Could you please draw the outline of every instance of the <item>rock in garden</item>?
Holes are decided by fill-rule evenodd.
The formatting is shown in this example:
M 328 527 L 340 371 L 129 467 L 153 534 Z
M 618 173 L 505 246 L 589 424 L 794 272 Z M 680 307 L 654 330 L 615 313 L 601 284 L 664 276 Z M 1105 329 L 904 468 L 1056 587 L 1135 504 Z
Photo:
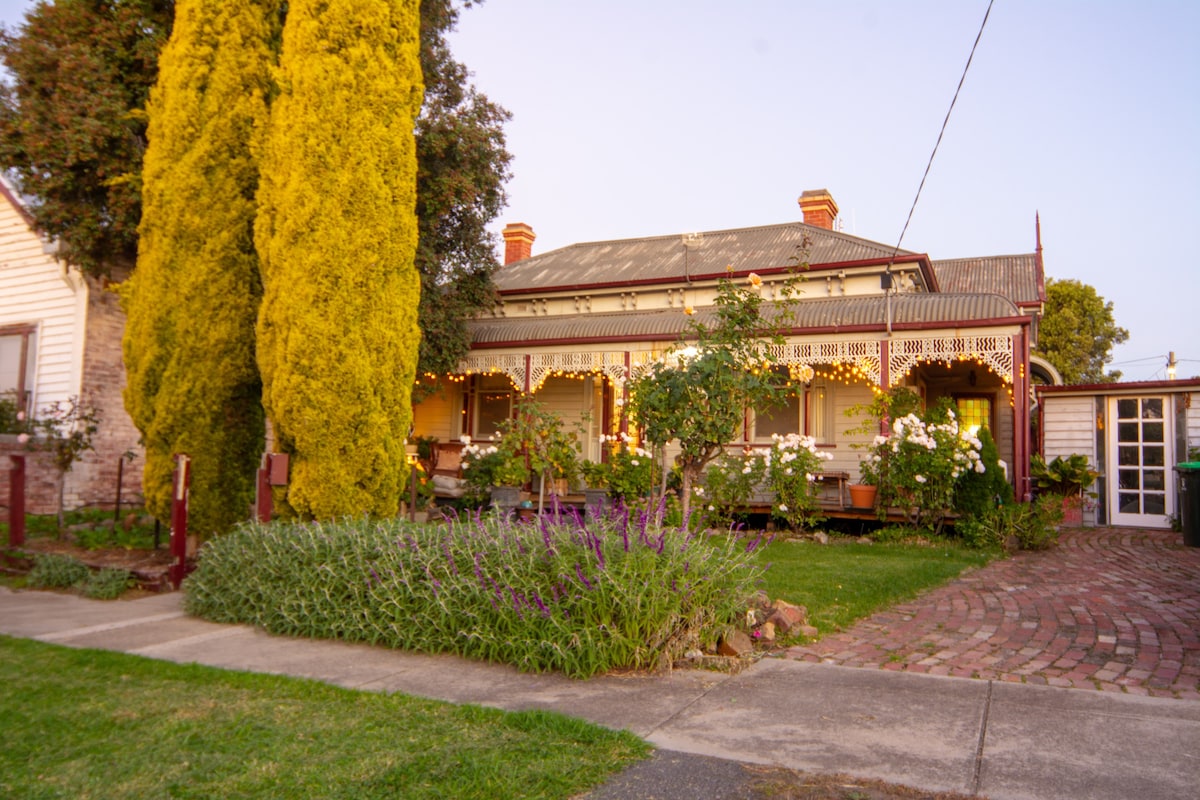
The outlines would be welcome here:
M 787 635 L 794 628 L 805 623 L 807 616 L 807 610 L 802 606 L 797 606 L 782 600 L 776 600 L 772 605 L 772 611 L 766 622 L 771 623 L 779 633 Z
M 814 540 L 820 544 L 828 544 L 829 540 L 828 534 L 822 531 L 815 531 L 812 535 Z
M 721 639 L 717 649 L 719 654 L 724 656 L 741 657 L 753 651 L 753 642 L 748 634 L 740 630 L 729 630 Z

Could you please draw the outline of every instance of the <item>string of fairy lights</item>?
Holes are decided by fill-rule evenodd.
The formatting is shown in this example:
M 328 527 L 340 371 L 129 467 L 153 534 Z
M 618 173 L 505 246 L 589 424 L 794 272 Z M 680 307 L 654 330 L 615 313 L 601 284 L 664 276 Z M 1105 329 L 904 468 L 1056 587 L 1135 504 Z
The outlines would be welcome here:
M 873 376 L 879 371 L 863 360 L 853 361 L 836 361 L 826 364 L 786 364 L 788 378 L 784 385 L 789 389 L 810 384 L 817 379 L 849 386 L 865 386 L 876 395 L 885 393 L 886 389 L 878 384 Z M 915 366 L 932 367 L 940 364 L 948 368 L 957 363 L 970 363 L 998 378 L 1007 394 L 1010 406 L 1013 402 L 1013 385 L 1012 376 L 999 373 L 987 360 L 977 353 L 961 353 L 957 357 L 923 358 L 915 361 Z M 594 369 L 547 369 L 530 392 L 536 392 L 551 378 L 582 380 L 586 378 L 599 378 L 615 388 L 621 385 L 608 370 Z M 430 383 L 440 379 L 452 383 L 462 383 L 476 376 L 492 377 L 504 375 L 517 391 L 523 389 L 508 371 L 499 365 L 482 369 L 469 369 L 459 373 L 440 376 L 425 372 L 424 379 Z M 1019 364 L 1019 369 L 1023 372 L 1024 366 Z

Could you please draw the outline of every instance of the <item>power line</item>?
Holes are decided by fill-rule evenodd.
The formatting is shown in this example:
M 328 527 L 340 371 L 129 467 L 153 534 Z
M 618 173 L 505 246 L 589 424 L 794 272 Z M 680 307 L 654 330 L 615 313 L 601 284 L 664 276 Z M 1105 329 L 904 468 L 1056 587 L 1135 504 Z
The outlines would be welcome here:
M 987 22 L 994 0 L 989 0 L 988 7 L 972 47 L 961 77 L 943 122 L 920 183 L 891 259 L 893 261 L 898 253 L 903 239 L 911 220 L 921 193 L 931 168 L 932 163 L 947 127 L 949 119 L 962 88 L 969 68 Z M 889 261 L 889 272 L 891 265 Z
M 891 270 L 902 243 L 905 234 L 910 223 L 933 162 L 947 127 L 948 122 L 962 87 L 988 19 L 994 0 L 989 0 L 988 6 L 961 76 L 944 119 L 936 141 L 929 158 L 915 196 L 903 227 L 885 271 L 886 280 L 885 287 L 886 325 L 889 339 L 892 332 L 892 303 Z

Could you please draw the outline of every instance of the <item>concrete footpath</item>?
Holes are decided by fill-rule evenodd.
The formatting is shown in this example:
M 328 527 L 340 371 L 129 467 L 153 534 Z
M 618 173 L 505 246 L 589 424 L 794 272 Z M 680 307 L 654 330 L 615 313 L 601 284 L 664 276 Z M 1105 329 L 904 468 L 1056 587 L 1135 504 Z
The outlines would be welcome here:
M 246 626 L 214 624 L 184 615 L 178 592 L 129 601 L 91 601 L 73 595 L 0 588 L 0 633 L 63 645 L 122 651 L 157 659 L 311 678 L 355 689 L 396 692 L 507 709 L 549 709 L 638 734 L 659 748 L 659 769 L 675 761 L 680 776 L 652 792 L 623 775 L 592 795 L 596 798 L 720 797 L 720 762 L 698 756 L 816 772 L 839 772 L 934 791 L 947 791 L 1001 800 L 1008 798 L 1172 799 L 1196 797 L 1200 783 L 1200 702 L 866 669 L 768 658 L 736 675 L 682 669 L 663 676 L 612 676 L 583 681 L 552 675 L 526 675 L 504 666 L 343 643 L 275 637 Z M 715 764 L 711 785 L 704 777 Z

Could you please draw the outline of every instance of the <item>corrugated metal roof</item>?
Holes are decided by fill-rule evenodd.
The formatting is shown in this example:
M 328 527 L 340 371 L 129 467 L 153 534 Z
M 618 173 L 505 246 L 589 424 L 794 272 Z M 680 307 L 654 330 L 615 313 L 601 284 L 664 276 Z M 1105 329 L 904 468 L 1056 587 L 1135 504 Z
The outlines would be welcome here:
M 1019 304 L 1042 302 L 1042 280 L 1036 254 L 1015 255 L 931 261 L 940 290 L 944 292 L 989 292 L 1002 295 Z
M 551 291 L 558 288 L 600 284 L 622 284 L 720 274 L 731 264 L 738 272 L 771 270 L 791 266 L 798 247 L 808 238 L 808 262 L 814 265 L 885 259 L 892 255 L 892 247 L 819 227 L 798 222 L 710 232 L 575 244 L 503 266 L 496 274 L 496 285 L 502 291 Z M 685 237 L 694 237 L 693 241 L 685 246 Z M 900 255 L 913 255 L 902 250 Z
M 646 311 L 600 313 L 550 317 L 536 317 L 475 320 L 469 324 L 474 345 L 522 344 L 543 341 L 584 340 L 588 341 L 652 339 L 674 339 L 686 330 L 690 319 L 680 308 Z M 1019 310 L 1006 298 L 993 294 L 902 294 L 892 297 L 892 319 L 895 324 L 922 323 L 962 324 L 987 319 L 1005 319 L 1019 316 Z M 795 305 L 795 326 L 800 329 L 829 329 L 884 325 L 886 321 L 885 297 L 878 295 L 800 300 Z M 712 307 L 697 309 L 695 319 L 706 325 L 716 322 Z

